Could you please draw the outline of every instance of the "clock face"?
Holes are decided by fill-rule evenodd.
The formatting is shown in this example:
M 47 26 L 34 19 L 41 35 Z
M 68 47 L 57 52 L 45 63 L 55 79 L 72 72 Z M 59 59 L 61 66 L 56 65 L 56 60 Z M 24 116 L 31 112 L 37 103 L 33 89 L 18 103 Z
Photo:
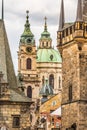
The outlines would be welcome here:
M 26 50 L 28 52 L 32 52 L 32 47 L 27 47 Z
M 27 40 L 27 43 L 31 43 L 31 39 L 29 37 Z

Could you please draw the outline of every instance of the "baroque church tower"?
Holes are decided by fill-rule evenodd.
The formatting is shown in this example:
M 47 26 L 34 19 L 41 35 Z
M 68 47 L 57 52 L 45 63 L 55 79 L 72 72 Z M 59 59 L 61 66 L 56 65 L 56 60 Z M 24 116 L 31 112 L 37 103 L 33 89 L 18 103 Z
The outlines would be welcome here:
M 52 39 L 49 32 L 48 33 L 47 22 L 47 18 L 45 17 L 44 31 L 41 34 L 41 36 L 39 42 L 39 46 L 37 52 L 37 69 L 40 76 L 40 88 L 45 85 L 45 81 L 47 78 L 48 82 L 48 83 L 52 88 L 54 92 L 54 94 L 56 94 L 60 91 L 62 90 L 62 69 L 61 71 L 62 66 L 62 64 L 61 66 L 62 61 L 59 51 L 54 49 L 53 46 Z
M 62 66 L 63 84 L 62 89 L 62 130 L 87 130 L 87 24 L 86 20 L 83 20 L 82 5 L 82 1 L 80 0 L 78 0 L 77 13 L 76 21 L 74 23 L 64 24 L 64 11 L 63 0 L 62 1 L 61 12 L 60 17 L 59 30 L 57 34 L 58 40 L 58 49 L 60 50 L 62 57 L 63 61 Z
M 36 48 L 35 41 L 33 33 L 32 33 L 30 28 L 29 17 L 28 15 L 29 11 L 27 11 L 26 21 L 24 31 L 22 35 L 21 35 L 19 47 L 18 56 L 18 66 L 19 78 L 23 84 L 21 84 L 25 87 L 24 92 L 25 90 L 25 95 L 29 97 L 29 98 L 33 98 L 34 99 L 38 97 L 37 93 L 39 92 L 39 88 L 38 83 L 39 83 L 36 66 Z

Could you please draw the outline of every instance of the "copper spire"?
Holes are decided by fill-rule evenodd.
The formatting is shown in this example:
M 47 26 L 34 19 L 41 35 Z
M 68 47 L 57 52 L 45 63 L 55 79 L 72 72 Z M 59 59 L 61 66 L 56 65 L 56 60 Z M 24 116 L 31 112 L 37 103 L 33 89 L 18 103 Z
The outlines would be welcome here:
M 78 0 L 77 13 L 76 21 L 82 21 L 83 20 L 82 11 L 82 0 Z
M 59 32 L 64 26 L 64 21 L 65 23 L 64 14 L 64 4 L 63 0 L 61 2 L 61 9 L 60 13 L 59 26 Z

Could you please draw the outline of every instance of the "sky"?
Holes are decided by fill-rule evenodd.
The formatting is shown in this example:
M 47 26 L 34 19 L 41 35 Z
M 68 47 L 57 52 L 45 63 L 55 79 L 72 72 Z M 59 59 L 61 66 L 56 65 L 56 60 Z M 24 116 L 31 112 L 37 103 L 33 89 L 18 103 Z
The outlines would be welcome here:
M 48 31 L 50 32 L 52 40 L 53 40 L 53 44 L 54 48 L 57 44 L 57 40 L 56 42 L 57 37 L 57 33 L 58 29 L 59 20 L 61 0 L 4 0 L 4 18 L 7 34 L 9 43 L 12 56 L 12 61 L 13 59 L 14 68 L 17 75 L 17 72 L 18 60 L 17 53 L 19 45 L 20 37 L 23 32 L 24 28 L 24 26 L 26 19 L 26 10 L 29 10 L 29 19 L 31 27 L 31 30 L 35 37 L 36 44 L 38 47 L 39 41 L 40 36 L 43 31 L 44 25 L 44 19 L 45 15 L 47 17 Z M 74 22 L 76 18 L 77 2 L 77 0 L 64 0 L 65 16 L 65 22 Z M 2 0 L 0 0 L 0 10 L 2 3 L 1 5 Z M 1 15 L 0 13 L 0 17 L 1 19 Z

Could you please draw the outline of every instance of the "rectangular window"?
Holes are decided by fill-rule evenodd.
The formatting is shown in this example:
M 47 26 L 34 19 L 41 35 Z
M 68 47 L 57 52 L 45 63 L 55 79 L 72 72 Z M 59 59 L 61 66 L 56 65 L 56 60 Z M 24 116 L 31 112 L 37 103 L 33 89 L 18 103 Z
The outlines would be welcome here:
M 69 101 L 72 101 L 72 85 L 70 85 L 69 88 Z
M 64 34 L 65 32 L 63 30 L 62 35 L 63 39 L 65 35 Z
M 72 34 L 72 25 L 70 28 L 70 34 Z
M 66 30 L 66 36 L 68 36 L 68 27 Z
M 87 25 L 86 27 L 86 32 L 87 30 Z
M 13 115 L 13 128 L 19 128 L 20 126 L 20 115 Z
M 84 29 L 83 28 L 83 24 L 81 22 L 80 24 L 80 30 Z

